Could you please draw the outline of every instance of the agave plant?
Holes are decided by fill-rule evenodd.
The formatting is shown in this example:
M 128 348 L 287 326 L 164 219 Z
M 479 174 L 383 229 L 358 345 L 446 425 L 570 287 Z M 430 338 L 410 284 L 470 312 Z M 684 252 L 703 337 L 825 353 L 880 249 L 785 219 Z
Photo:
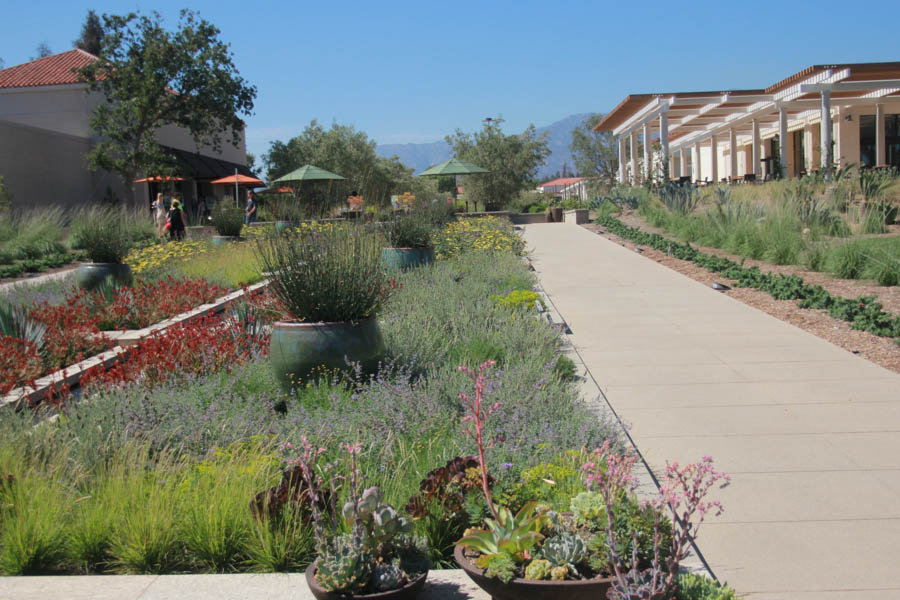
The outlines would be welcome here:
M 46 331 L 46 326 L 29 318 L 25 309 L 21 306 L 0 304 L 0 335 L 22 339 L 33 344 L 42 352 L 44 347 L 43 344 Z
M 536 512 L 537 502 L 533 501 L 523 506 L 515 515 L 505 507 L 497 507 L 498 519 L 485 519 L 488 529 L 479 530 L 471 529 L 456 543 L 480 553 L 479 563 L 486 557 L 501 554 L 507 554 L 520 560 L 524 560 L 524 554 L 542 540 L 544 536 L 539 532 L 549 521 L 546 511 Z

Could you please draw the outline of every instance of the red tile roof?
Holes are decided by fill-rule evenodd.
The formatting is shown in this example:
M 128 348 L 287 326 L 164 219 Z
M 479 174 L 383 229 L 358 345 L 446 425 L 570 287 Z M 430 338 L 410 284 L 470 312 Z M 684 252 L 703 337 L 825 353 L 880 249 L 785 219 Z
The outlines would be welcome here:
M 0 88 L 11 88 L 71 84 L 78 83 L 78 75 L 71 70 L 86 66 L 97 58 L 93 55 L 79 49 L 69 51 L 34 60 L 30 62 L 0 70 Z
M 578 177 L 568 177 L 566 178 L 558 178 L 544 183 L 539 185 L 538 187 L 559 186 L 568 186 L 573 184 L 582 180 L 584 178 Z

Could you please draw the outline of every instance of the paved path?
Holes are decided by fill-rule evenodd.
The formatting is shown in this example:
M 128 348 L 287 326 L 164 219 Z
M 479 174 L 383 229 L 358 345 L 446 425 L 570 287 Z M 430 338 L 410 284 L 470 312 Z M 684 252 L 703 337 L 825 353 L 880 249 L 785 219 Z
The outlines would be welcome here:
M 568 224 L 525 225 L 525 238 L 542 285 L 573 332 L 571 340 L 618 415 L 630 424 L 638 448 L 658 474 L 666 459 L 684 462 L 712 454 L 718 468 L 732 475 L 733 485 L 719 492 L 727 512 L 704 524 L 698 544 L 715 575 L 754 599 L 900 599 L 900 376 L 662 266 L 582 227 Z
M 285 574 L 174 575 L 96 576 L 57 576 L 0 578 L 0 600 L 269 600 L 314 600 L 302 573 Z M 489 600 L 488 596 L 474 585 L 462 570 L 430 571 L 421 600 Z
M 47 273 L 19 279 L 0 284 L 0 293 L 8 291 L 15 287 L 35 285 L 51 281 L 63 279 L 72 274 L 77 267 L 73 266 L 51 273 Z

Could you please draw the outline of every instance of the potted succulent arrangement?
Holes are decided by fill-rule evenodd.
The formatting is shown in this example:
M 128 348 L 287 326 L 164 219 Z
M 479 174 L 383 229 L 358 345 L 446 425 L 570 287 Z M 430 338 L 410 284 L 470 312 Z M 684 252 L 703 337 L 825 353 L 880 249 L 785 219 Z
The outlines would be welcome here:
M 477 445 L 483 492 L 491 516 L 484 520 L 486 527 L 468 529 L 457 543 L 453 554 L 458 564 L 475 583 L 497 600 L 560 598 L 570 600 L 595 598 L 663 600 L 672 597 L 678 588 L 680 562 L 687 553 L 706 514 L 721 512 L 721 504 L 703 499 L 713 485 L 726 486 L 728 477 L 712 470 L 711 458 L 681 467 L 669 464 L 658 496 L 647 503 L 639 503 L 634 494 L 635 481 L 630 472 L 636 457 L 617 451 L 608 441 L 591 455 L 584 469 L 586 489 L 571 499 L 570 512 L 560 513 L 531 500 L 515 512 L 493 501 L 485 456 L 484 423 L 499 406 L 485 403 L 486 370 L 494 364 L 489 360 L 476 371 L 461 367 L 475 383 L 475 396 L 460 394 L 467 412 L 468 432 Z
M 383 248 L 382 257 L 386 265 L 390 268 L 406 269 L 412 267 L 431 263 L 434 259 L 434 251 L 431 241 L 432 228 L 430 222 L 421 216 L 414 213 L 409 215 L 403 214 L 397 215 L 388 222 L 385 230 L 390 247 Z
M 109 278 L 118 286 L 130 286 L 133 282 L 131 267 L 123 262 L 133 244 L 132 235 L 128 225 L 129 219 L 122 211 L 95 207 L 78 214 L 72 225 L 72 246 L 84 250 L 91 262 L 79 264 L 75 276 L 78 287 L 91 291 L 96 289 Z
M 413 524 L 393 507 L 383 502 L 382 493 L 378 487 L 370 487 L 362 492 L 356 458 L 361 449 L 360 443 L 341 445 L 349 458 L 349 474 L 339 479 L 346 488 L 346 499 L 340 512 L 336 508 L 336 498 L 341 491 L 333 477 L 330 490 L 325 488 L 323 474 L 329 467 L 318 468 L 315 462 L 326 449 L 314 447 L 304 438 L 301 457 L 295 461 L 312 514 L 315 532 L 316 558 L 307 568 L 305 574 L 310 591 L 317 600 L 334 600 L 341 598 L 400 600 L 415 598 L 423 589 L 430 564 L 425 540 L 413 535 Z
M 212 237 L 212 245 L 219 246 L 229 242 L 239 241 L 241 232 L 244 226 L 244 213 L 243 209 L 233 206 L 226 200 L 222 200 L 217 202 L 211 213 L 212 224 L 216 231 L 217 235 Z
M 261 242 L 258 248 L 262 270 L 270 273 L 270 288 L 286 318 L 274 323 L 270 341 L 269 359 L 282 388 L 289 391 L 318 372 L 348 369 L 354 363 L 365 372 L 374 372 L 384 352 L 384 343 L 376 320 L 376 316 L 396 284 L 385 275 L 381 261 L 381 245 L 377 235 L 365 231 L 364 227 L 355 225 L 320 230 L 309 228 L 297 234 L 273 236 Z

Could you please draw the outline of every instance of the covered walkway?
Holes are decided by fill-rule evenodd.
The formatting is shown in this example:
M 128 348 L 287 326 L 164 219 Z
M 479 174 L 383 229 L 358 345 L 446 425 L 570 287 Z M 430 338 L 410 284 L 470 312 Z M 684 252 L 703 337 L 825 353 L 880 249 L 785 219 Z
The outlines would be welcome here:
M 581 227 L 567 224 L 526 225 L 525 237 L 543 287 L 573 332 L 571 340 L 618 415 L 633 425 L 632 434 L 639 450 L 658 474 L 666 460 L 692 461 L 711 454 L 718 468 L 732 475 L 732 485 L 719 492 L 726 513 L 704 524 L 698 544 L 715 575 L 752 599 L 900 599 L 900 376 L 649 260 Z

